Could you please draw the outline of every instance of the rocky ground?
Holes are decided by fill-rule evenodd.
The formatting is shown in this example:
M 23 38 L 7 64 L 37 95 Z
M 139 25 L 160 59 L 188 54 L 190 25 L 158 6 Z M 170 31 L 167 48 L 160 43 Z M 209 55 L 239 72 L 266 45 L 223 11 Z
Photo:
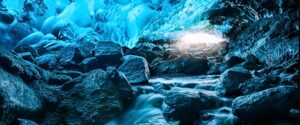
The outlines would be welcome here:
M 299 44 L 299 13 L 296 1 L 265 0 L 220 0 L 206 14 L 212 25 L 223 25 L 228 24 L 233 27 L 226 34 L 227 41 L 212 45 L 203 45 L 187 50 L 180 50 L 174 45 L 174 41 L 166 38 L 152 39 L 145 37 L 140 39 L 136 46 L 132 48 L 124 47 L 112 41 L 100 41 L 98 33 L 92 32 L 84 33 L 74 38 L 64 26 L 58 26 L 49 34 L 45 35 L 30 28 L 26 15 L 21 18 L 5 8 L 0 9 L 0 22 L 13 25 L 9 32 L 19 42 L 0 50 L 0 125 L 34 125 L 38 124 L 45 125 L 79 125 L 123 124 L 157 125 L 166 124 L 181 124 L 185 125 L 198 124 L 269 124 L 296 125 L 300 123 Z M 131 121 L 123 120 L 135 115 L 142 118 Z M 223 122 L 205 122 L 215 118 Z M 155 117 L 148 117 L 152 113 L 156 114 Z M 226 118 L 231 122 L 224 122 Z

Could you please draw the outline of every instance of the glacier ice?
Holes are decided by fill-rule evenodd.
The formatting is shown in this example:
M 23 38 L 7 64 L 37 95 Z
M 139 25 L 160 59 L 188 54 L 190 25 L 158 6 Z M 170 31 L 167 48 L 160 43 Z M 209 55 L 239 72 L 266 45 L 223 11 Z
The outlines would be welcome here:
M 176 33 L 190 31 L 194 32 L 207 31 L 222 31 L 225 27 L 214 27 L 210 26 L 208 21 L 203 17 L 203 13 L 214 4 L 218 0 L 212 0 L 199 2 L 198 0 L 3 0 L 2 4 L 7 9 L 15 13 L 14 16 L 27 16 L 30 20 L 29 22 L 35 32 L 40 31 L 45 35 L 52 33 L 58 39 L 64 40 L 78 37 L 83 33 L 87 33 L 94 32 L 98 34 L 100 40 L 109 40 L 117 42 L 124 46 L 133 47 L 141 37 L 153 37 L 164 34 L 166 36 Z M 12 24 L 3 24 L 1 20 L 0 25 L 0 30 L 2 34 L 1 39 L 7 39 L 11 41 L 16 42 L 7 32 Z

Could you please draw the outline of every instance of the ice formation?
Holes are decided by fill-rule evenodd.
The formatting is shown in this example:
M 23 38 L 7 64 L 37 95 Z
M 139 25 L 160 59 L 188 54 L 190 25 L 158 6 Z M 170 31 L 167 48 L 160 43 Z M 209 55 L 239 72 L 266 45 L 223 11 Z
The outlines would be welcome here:
M 99 34 L 101 40 L 108 40 L 117 42 L 124 46 L 133 47 L 140 37 L 155 37 L 162 34 L 165 36 L 172 35 L 179 32 L 186 31 L 198 32 L 201 31 L 211 31 L 217 29 L 210 26 L 203 15 L 203 12 L 212 6 L 217 0 L 212 0 L 200 2 L 196 0 L 3 0 L 3 5 L 8 9 L 14 11 L 11 13 L 22 13 L 30 18 L 34 31 L 40 31 L 44 34 L 54 33 L 56 31 L 64 28 L 70 31 L 69 35 L 72 37 L 76 37 L 83 33 L 91 32 L 95 32 Z M 1 22 L 1 30 L 4 34 L 1 39 L 12 39 L 8 32 L 11 25 L 3 24 Z M 16 43 L 17 40 L 10 40 Z

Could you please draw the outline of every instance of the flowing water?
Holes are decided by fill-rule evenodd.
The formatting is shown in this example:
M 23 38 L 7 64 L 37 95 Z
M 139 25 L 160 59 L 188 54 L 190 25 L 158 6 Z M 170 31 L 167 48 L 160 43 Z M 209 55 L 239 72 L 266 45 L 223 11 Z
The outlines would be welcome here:
M 150 81 L 150 86 L 135 86 L 134 88 L 141 91 L 142 94 L 139 95 L 131 107 L 117 118 L 107 123 L 106 125 L 178 125 L 180 122 L 174 122 L 166 121 L 163 115 L 163 111 L 166 105 L 163 101 L 165 92 L 166 94 L 168 90 L 161 90 L 158 86 L 163 84 L 174 87 L 190 88 L 195 89 L 206 94 L 210 95 L 217 96 L 225 102 L 224 106 L 214 109 L 204 110 L 200 111 L 202 115 L 197 122 L 197 124 L 202 125 L 231 125 L 235 123 L 237 119 L 231 112 L 231 106 L 232 99 L 229 98 L 219 97 L 217 92 L 215 90 L 219 77 L 220 76 L 213 75 L 191 76 L 178 75 L 174 75 L 170 76 L 161 76 L 153 77 Z

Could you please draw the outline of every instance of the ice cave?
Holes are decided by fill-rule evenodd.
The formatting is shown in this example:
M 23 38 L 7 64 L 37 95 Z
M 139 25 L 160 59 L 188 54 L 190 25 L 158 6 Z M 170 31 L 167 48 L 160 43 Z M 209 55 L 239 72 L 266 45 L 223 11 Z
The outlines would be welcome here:
M 0 0 L 0 125 L 300 125 L 300 87 L 299 42 L 299 1 L 295 0 Z

